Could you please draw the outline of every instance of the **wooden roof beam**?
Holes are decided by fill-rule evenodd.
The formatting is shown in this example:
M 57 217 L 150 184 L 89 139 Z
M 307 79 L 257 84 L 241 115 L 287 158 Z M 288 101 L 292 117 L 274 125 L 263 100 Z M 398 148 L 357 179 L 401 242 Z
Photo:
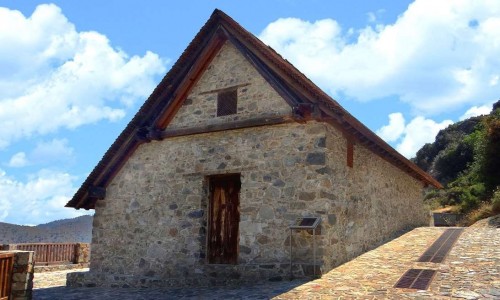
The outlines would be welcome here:
M 156 127 L 162 129 L 166 128 L 180 107 L 190 91 L 202 74 L 206 69 L 227 39 L 227 36 L 223 30 L 217 30 L 208 43 L 200 55 L 181 82 L 169 104 L 154 123 Z

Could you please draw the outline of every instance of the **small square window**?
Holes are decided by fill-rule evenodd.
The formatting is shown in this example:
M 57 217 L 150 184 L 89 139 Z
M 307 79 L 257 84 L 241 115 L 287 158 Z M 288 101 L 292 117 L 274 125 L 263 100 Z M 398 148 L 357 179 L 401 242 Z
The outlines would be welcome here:
M 236 89 L 234 90 L 224 91 L 218 93 L 217 102 L 217 116 L 223 116 L 235 114 L 237 113 L 237 91 Z

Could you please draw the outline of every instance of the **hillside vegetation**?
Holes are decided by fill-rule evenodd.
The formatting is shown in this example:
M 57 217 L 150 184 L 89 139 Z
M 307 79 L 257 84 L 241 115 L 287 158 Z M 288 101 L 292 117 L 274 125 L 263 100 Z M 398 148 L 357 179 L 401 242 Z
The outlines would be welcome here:
M 77 242 L 90 243 L 92 232 L 92 225 L 93 217 L 87 215 L 74 218 L 55 221 L 49 223 L 36 226 L 24 226 L 0 222 L 0 244 L 27 243 L 73 243 Z
M 426 202 L 433 208 L 440 206 L 454 206 L 456 212 L 468 214 L 470 223 L 476 219 L 500 213 L 500 100 L 494 104 L 490 114 L 471 118 L 453 124 L 439 132 L 434 143 L 426 144 L 418 151 L 416 157 L 412 159 L 418 166 L 429 173 L 444 185 L 445 189 L 427 191 Z

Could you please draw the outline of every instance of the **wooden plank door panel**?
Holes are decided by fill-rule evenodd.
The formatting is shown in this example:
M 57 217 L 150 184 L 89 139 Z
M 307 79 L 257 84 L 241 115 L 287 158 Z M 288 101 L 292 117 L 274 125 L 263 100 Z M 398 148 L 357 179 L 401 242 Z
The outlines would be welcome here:
M 241 183 L 239 174 L 233 175 L 211 178 L 210 183 L 210 199 L 208 253 L 208 257 L 209 263 L 218 264 L 236 264 L 238 256 L 239 234 L 239 194 Z

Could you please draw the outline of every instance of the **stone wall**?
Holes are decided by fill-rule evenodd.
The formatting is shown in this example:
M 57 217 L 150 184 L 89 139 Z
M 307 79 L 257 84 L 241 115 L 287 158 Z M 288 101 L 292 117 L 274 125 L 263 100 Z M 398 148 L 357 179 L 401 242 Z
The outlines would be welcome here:
M 90 244 L 88 243 L 76 243 L 75 248 L 75 258 L 73 262 L 75 264 L 81 264 L 88 263 L 90 260 Z
M 325 224 L 328 235 L 325 239 L 325 254 L 324 269 L 328 270 L 353 258 L 379 245 L 383 242 L 406 230 L 419 226 L 427 225 L 428 214 L 425 210 L 423 204 L 423 184 L 358 143 L 354 147 L 354 163 L 352 168 L 347 166 L 347 140 L 335 129 L 327 126 L 327 136 L 326 140 L 328 165 L 325 171 L 331 173 L 336 183 L 335 187 L 329 191 L 325 190 L 319 191 L 320 198 L 330 205 L 329 222 Z
M 108 188 L 106 199 L 97 203 L 94 221 L 91 275 L 73 275 L 72 285 L 99 285 L 114 277 L 108 284 L 119 286 L 142 286 L 153 281 L 164 285 L 191 284 L 222 284 L 260 279 L 280 280 L 289 277 L 289 226 L 300 216 L 321 216 L 322 222 L 317 241 L 318 263 L 324 272 L 379 244 L 397 231 L 409 227 L 423 224 L 425 213 L 408 217 L 408 210 L 417 212 L 421 204 L 421 184 L 362 147 L 355 146 L 354 169 L 346 166 L 346 140 L 326 124 L 314 122 L 306 124 L 291 124 L 181 137 L 142 145 L 130 159 Z M 211 265 L 206 263 L 207 175 L 240 172 L 242 184 L 240 199 L 240 249 L 238 265 Z M 306 231 L 293 233 L 294 277 L 312 274 L 312 235 Z
M 235 120 L 240 120 L 249 119 L 260 115 L 264 113 L 268 115 L 273 114 L 286 114 L 291 112 L 291 108 L 230 42 L 226 42 L 219 52 L 214 58 L 188 96 L 170 124 L 167 128 L 174 128 L 189 127 L 221 123 L 226 123 Z M 237 87 L 237 98 L 238 96 L 237 114 L 224 116 L 220 117 L 216 117 L 217 105 L 217 91 L 232 87 Z
M 295 232 L 291 241 L 289 227 L 300 216 L 320 216 L 322 221 L 317 238 L 318 264 L 324 272 L 375 246 L 398 230 L 420 224 L 421 184 L 364 148 L 356 145 L 353 169 L 346 166 L 346 139 L 328 124 L 311 121 L 303 124 L 294 123 L 177 137 L 141 145 L 128 160 L 107 188 L 106 200 L 97 201 L 94 218 L 90 273 L 68 274 L 68 284 L 76 286 L 162 286 L 223 284 L 261 280 L 281 280 L 289 277 L 290 241 L 293 247 L 293 276 L 312 275 L 312 235 L 307 231 Z M 230 43 L 226 43 L 197 83 L 168 128 L 200 126 L 273 114 L 290 114 L 291 108 L 286 103 Z M 238 173 L 241 179 L 238 265 L 210 265 L 206 261 L 208 189 L 210 175 Z M 238 86 L 238 114 L 216 118 L 217 89 Z M 418 213 L 409 218 L 405 216 L 409 209 Z
M 98 273 L 127 274 L 165 278 L 184 276 L 207 277 L 203 280 L 216 279 L 220 276 L 227 277 L 222 268 L 206 264 L 205 253 L 208 194 L 207 189 L 207 175 L 230 173 L 240 173 L 242 184 L 240 199 L 240 249 L 239 264 L 229 268 L 234 276 L 240 277 L 252 274 L 252 278 L 286 277 L 288 273 L 289 226 L 298 216 L 316 214 L 307 204 L 314 203 L 313 193 L 318 177 L 328 181 L 329 175 L 316 172 L 325 166 L 324 125 L 317 123 L 293 124 L 182 137 L 142 145 L 128 161 L 107 190 L 107 199 L 98 202 L 94 219 L 91 270 Z M 300 233 L 296 239 L 294 251 L 309 264 L 313 261 L 303 256 L 313 244 L 307 233 Z M 303 271 L 297 267 L 298 276 Z

